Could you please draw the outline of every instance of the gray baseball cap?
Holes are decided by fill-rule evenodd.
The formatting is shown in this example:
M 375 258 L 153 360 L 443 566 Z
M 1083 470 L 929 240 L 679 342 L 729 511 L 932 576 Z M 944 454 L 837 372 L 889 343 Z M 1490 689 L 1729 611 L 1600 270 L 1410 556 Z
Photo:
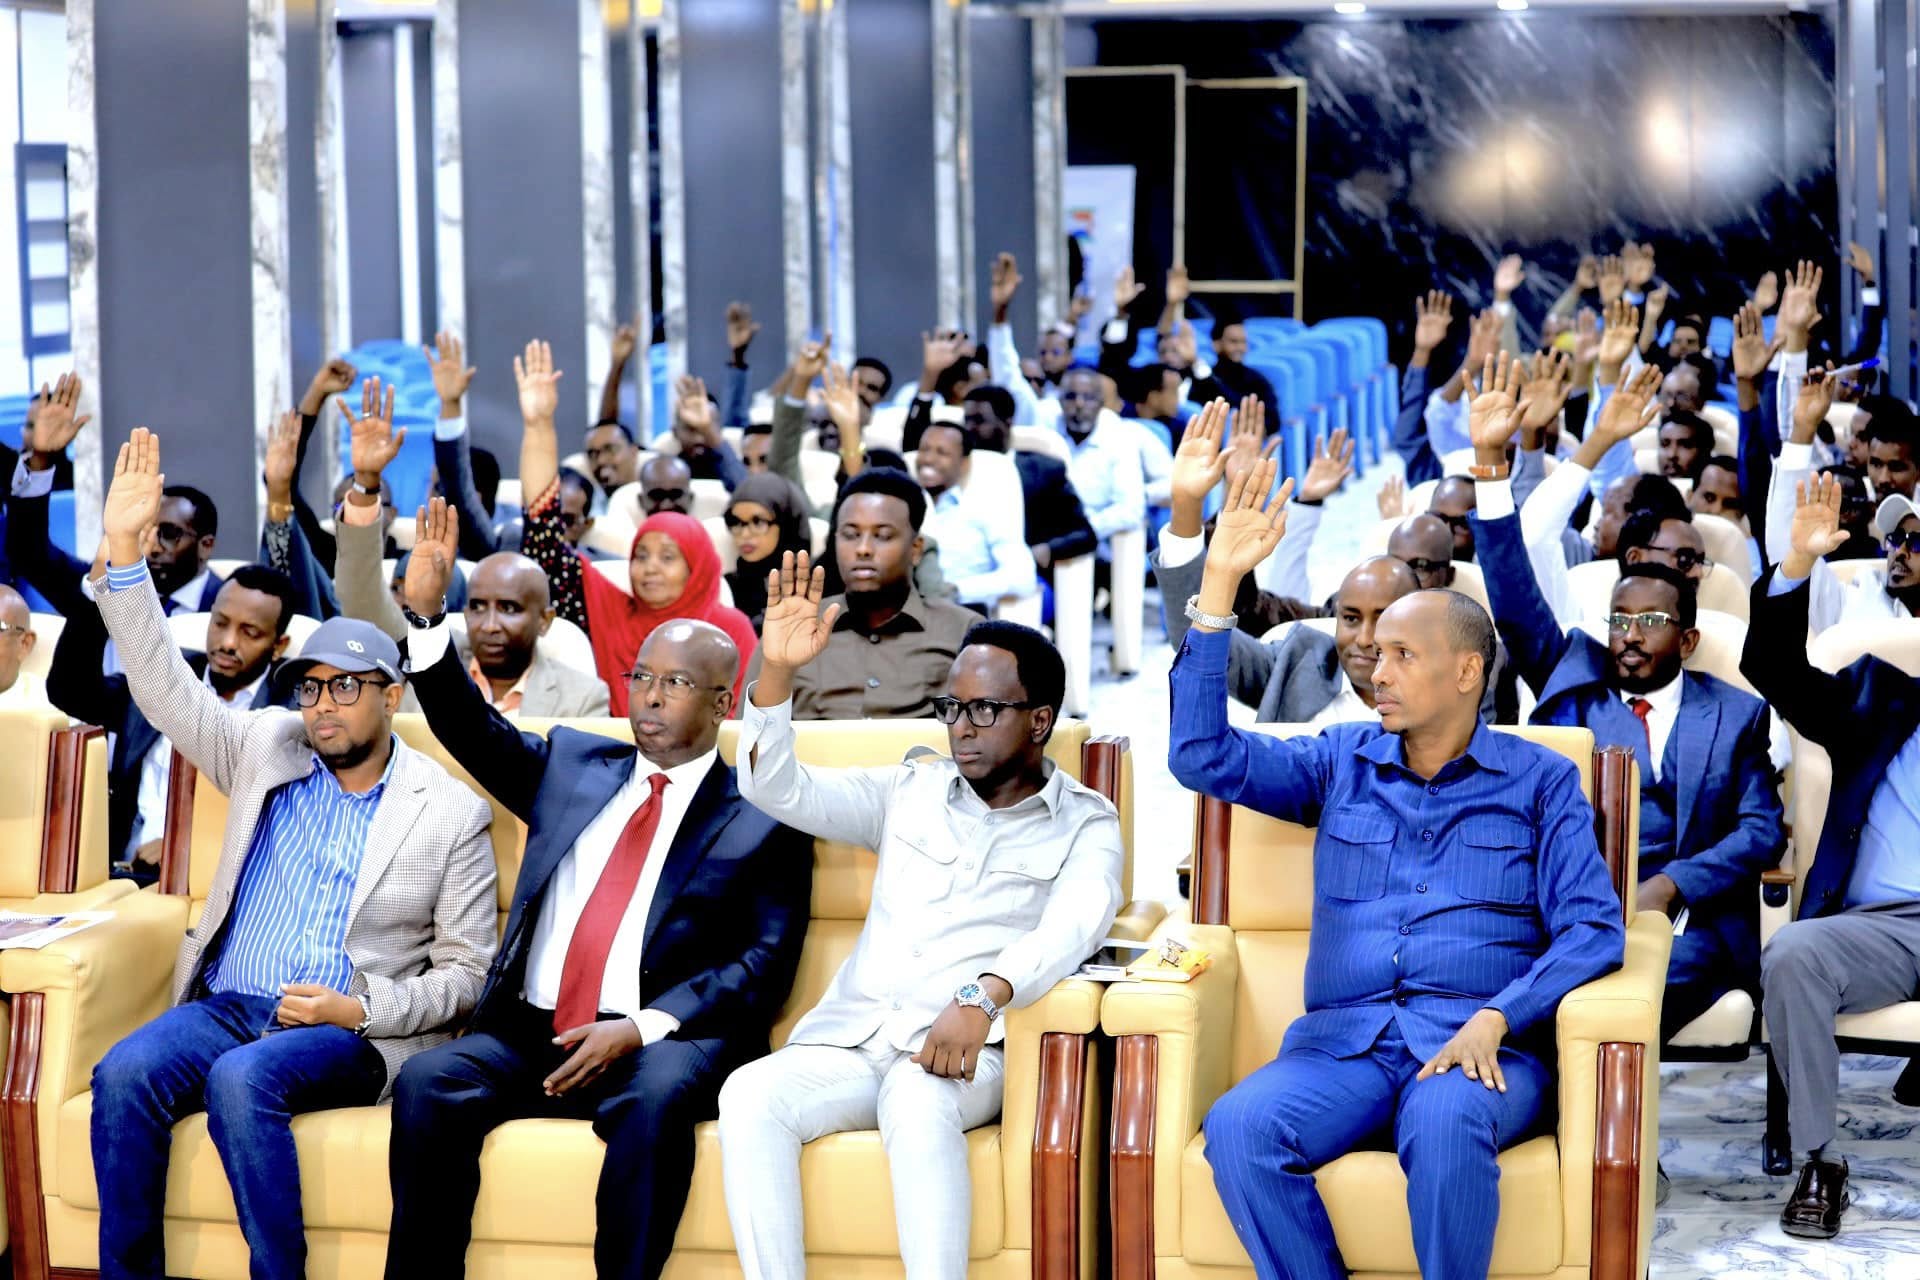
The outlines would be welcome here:
M 298 657 L 283 663 L 280 678 L 289 686 L 314 665 L 330 665 L 346 673 L 360 674 L 378 672 L 397 684 L 401 679 L 399 651 L 395 642 L 384 632 L 369 622 L 339 615 L 323 623 L 308 637 Z
M 1879 505 L 1872 524 L 1872 530 L 1876 536 L 1884 539 L 1894 532 L 1904 520 L 1910 517 L 1920 516 L 1920 508 L 1903 495 L 1893 494 L 1886 497 Z

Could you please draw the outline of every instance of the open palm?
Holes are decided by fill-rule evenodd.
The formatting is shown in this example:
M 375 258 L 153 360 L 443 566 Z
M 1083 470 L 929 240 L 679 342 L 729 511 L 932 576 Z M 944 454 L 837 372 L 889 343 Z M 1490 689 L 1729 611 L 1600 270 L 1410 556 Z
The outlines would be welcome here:
M 1203 501 L 1225 472 L 1227 457 L 1221 446 L 1221 439 L 1228 412 L 1227 403 L 1223 398 L 1216 398 L 1188 422 L 1174 458 L 1170 484 L 1173 496 L 1197 502 Z
M 344 401 L 338 401 L 341 411 L 350 424 L 350 444 L 352 468 L 357 474 L 369 476 L 381 473 L 397 457 L 406 435 L 404 427 L 397 432 L 393 429 L 394 388 L 386 387 L 383 399 L 380 381 L 377 377 L 368 377 L 363 384 L 362 414 L 357 418 Z
M 527 343 L 521 356 L 515 357 L 514 370 L 523 422 L 550 422 L 557 411 L 558 401 L 557 383 L 563 375 L 553 367 L 551 347 L 548 342 L 536 339 Z
M 404 592 L 408 607 L 421 616 L 432 616 L 441 610 L 454 573 L 458 551 L 458 517 L 442 497 L 433 497 L 427 506 L 419 509 L 416 520 L 416 538 L 404 580 Z
M 1276 461 L 1265 457 L 1230 486 L 1226 503 L 1216 520 L 1215 532 L 1207 548 L 1206 567 L 1228 572 L 1236 581 L 1271 555 L 1285 534 L 1286 504 L 1295 486 L 1290 479 L 1269 497 L 1277 471 Z
M 1619 383 L 1599 416 L 1594 430 L 1606 440 L 1615 443 L 1628 439 L 1649 424 L 1655 411 L 1654 400 L 1661 382 L 1659 371 L 1655 366 L 1642 366 L 1635 374 Z
M 826 647 L 842 606 L 834 603 L 822 613 L 820 605 L 824 590 L 824 568 L 811 566 L 807 551 L 783 553 L 781 568 L 769 571 L 767 605 L 763 622 L 760 647 L 762 665 L 795 670 L 814 660 Z
M 1516 412 L 1521 375 L 1520 364 L 1503 351 L 1497 358 L 1489 357 L 1483 362 L 1481 379 L 1478 388 L 1468 387 L 1475 392 L 1470 407 L 1469 432 L 1474 449 L 1503 452 L 1521 422 Z
M 115 465 L 114 475 L 102 511 L 102 530 L 108 538 L 139 539 L 150 524 L 157 522 L 165 480 L 161 472 L 159 438 L 145 428 L 135 428 L 127 442 L 121 446 Z
M 1352 464 L 1354 445 L 1345 428 L 1337 428 L 1330 437 L 1318 440 L 1314 456 L 1298 489 L 1300 500 L 1307 502 L 1321 501 L 1335 493 L 1353 470 Z
M 38 452 L 51 454 L 63 452 L 90 420 L 90 415 L 76 415 L 82 389 L 82 381 L 76 373 L 61 374 L 51 390 L 43 384 L 33 416 L 32 429 L 32 447 Z
M 1837 481 L 1830 475 L 1821 475 L 1810 482 L 1802 481 L 1796 485 L 1796 506 L 1791 525 L 1791 548 L 1796 553 L 1818 559 L 1838 549 L 1846 542 L 1846 535 L 1840 526 L 1842 495 Z

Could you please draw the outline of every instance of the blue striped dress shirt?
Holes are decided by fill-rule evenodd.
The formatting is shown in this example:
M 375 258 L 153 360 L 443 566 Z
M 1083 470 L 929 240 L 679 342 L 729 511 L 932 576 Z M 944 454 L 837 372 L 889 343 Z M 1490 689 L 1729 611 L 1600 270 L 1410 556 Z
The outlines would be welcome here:
M 346 992 L 353 968 L 343 947 L 349 911 L 369 828 L 392 772 L 397 743 L 380 782 L 364 794 L 347 793 L 316 755 L 308 774 L 273 791 L 265 803 L 241 876 L 224 943 L 205 980 L 210 991 L 279 998 L 282 984 L 313 983 L 340 992 Z
M 1417 1058 L 1431 1058 L 1478 1009 L 1501 1011 L 1515 1040 L 1550 1035 L 1554 1011 L 1567 992 L 1620 966 L 1625 945 L 1621 909 L 1596 845 L 1592 813 L 1573 763 L 1552 750 L 1479 725 L 1464 752 L 1428 780 L 1405 768 L 1400 740 L 1376 724 L 1339 724 L 1315 736 L 1282 740 L 1228 726 L 1226 712 L 1229 633 L 1191 631 L 1173 668 L 1170 766 L 1183 786 L 1282 820 L 1317 827 L 1313 859 L 1314 903 L 1304 991 L 1306 1012 L 1287 1030 L 1286 1047 L 1315 1047 L 1340 1058 L 1366 1053 L 1392 1021 Z

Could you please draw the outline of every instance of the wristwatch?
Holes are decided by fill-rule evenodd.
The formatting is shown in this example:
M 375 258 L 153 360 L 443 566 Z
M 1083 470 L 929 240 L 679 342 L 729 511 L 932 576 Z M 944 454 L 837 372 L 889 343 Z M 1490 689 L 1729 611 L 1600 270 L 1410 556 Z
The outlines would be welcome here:
M 377 486 L 371 488 L 361 485 L 356 475 L 350 482 L 351 490 L 365 496 L 377 499 L 381 497 L 381 489 Z
M 412 628 L 424 630 L 439 625 L 448 615 L 443 601 L 441 609 L 432 617 L 424 617 L 416 613 L 404 601 L 400 606 L 403 617 Z
M 959 1006 L 979 1008 L 989 1016 L 990 1023 L 1000 1017 L 1001 1011 L 987 995 L 979 982 L 975 981 L 962 985 L 955 993 L 955 1001 Z
M 363 1019 L 354 1030 L 354 1034 L 363 1038 L 367 1035 L 371 1027 L 373 1020 L 370 1003 L 366 996 L 355 997 L 359 1002 L 363 1010 Z
M 1189 597 L 1185 607 L 1185 616 L 1194 623 L 1219 631 L 1231 631 L 1237 626 L 1237 614 L 1214 615 L 1203 612 L 1199 607 L 1199 598 L 1197 593 Z

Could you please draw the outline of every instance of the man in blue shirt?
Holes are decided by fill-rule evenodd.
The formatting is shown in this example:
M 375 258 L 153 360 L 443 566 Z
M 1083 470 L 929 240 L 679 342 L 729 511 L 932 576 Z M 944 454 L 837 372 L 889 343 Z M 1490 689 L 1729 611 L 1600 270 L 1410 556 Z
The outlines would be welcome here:
M 1828 751 L 1833 769 L 1827 811 L 1795 920 L 1779 930 L 1762 953 L 1762 983 L 1772 1059 L 1788 1091 L 1790 1149 L 1806 1154 L 1797 1187 L 1780 1215 L 1783 1231 L 1804 1238 L 1832 1239 L 1847 1205 L 1847 1162 L 1835 1148 L 1839 1067 L 1834 1018 L 1915 999 L 1920 989 L 1920 682 L 1890 663 L 1868 655 L 1835 674 L 1814 668 L 1805 654 L 1813 565 L 1847 537 L 1839 522 L 1842 494 L 1833 476 L 1801 484 L 1788 555 L 1755 586 L 1742 671 L 1795 730 Z
M 1318 1167 L 1390 1131 L 1406 1176 L 1416 1255 L 1428 1280 L 1486 1276 L 1498 1213 L 1498 1151 L 1531 1134 L 1551 1112 L 1553 1013 L 1566 993 L 1620 966 L 1625 941 L 1621 912 L 1593 838 L 1593 816 L 1573 764 L 1550 750 L 1493 732 L 1479 720 L 1480 695 L 1494 656 L 1493 624 L 1478 604 L 1452 591 L 1419 591 L 1394 603 L 1377 622 L 1374 688 L 1381 725 L 1339 724 L 1316 736 L 1279 740 L 1228 726 L 1226 671 L 1236 585 L 1282 538 L 1288 485 L 1262 509 L 1276 469 L 1268 459 L 1232 487 L 1209 548 L 1201 590 L 1187 605 L 1195 623 L 1172 670 L 1171 770 L 1184 786 L 1286 821 L 1316 826 L 1314 924 L 1305 975 L 1305 1013 L 1290 1025 L 1278 1057 L 1223 1096 L 1206 1118 L 1207 1153 L 1223 1203 L 1261 1277 L 1341 1278 L 1347 1274 L 1312 1174 Z
M 1023 527 L 1012 520 L 1004 499 L 1019 497 L 1018 472 L 1004 477 L 1012 482 L 997 494 L 974 476 L 974 441 L 962 425 L 949 422 L 932 422 L 922 433 L 916 456 L 916 477 L 931 499 L 925 529 L 941 547 L 943 574 L 954 584 L 961 602 L 988 614 L 1002 598 L 1031 596 L 1038 590 L 1036 562 L 1023 537 Z

